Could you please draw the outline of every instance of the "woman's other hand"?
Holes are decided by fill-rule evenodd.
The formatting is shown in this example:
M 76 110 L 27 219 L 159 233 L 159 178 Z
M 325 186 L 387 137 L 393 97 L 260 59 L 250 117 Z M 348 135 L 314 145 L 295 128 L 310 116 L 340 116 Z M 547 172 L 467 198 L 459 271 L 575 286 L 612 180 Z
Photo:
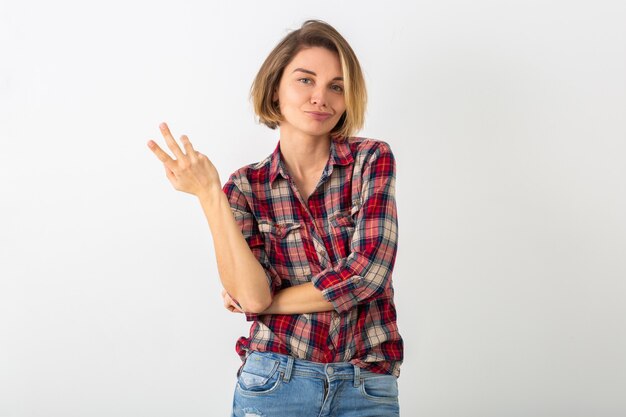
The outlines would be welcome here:
M 223 303 L 225 308 L 230 311 L 236 313 L 245 313 L 241 309 L 224 288 L 222 291 Z
M 147 141 L 148 146 L 162 163 L 163 163 L 167 177 L 176 190 L 195 195 L 200 197 L 204 194 L 210 194 L 216 187 L 221 189 L 221 185 L 218 172 L 207 156 L 195 150 L 186 135 L 182 135 L 180 139 L 185 149 L 186 153 L 183 152 L 173 137 L 166 123 L 161 123 L 159 127 L 168 147 L 173 153 L 176 159 L 171 158 L 169 154 L 164 151 L 152 140 Z

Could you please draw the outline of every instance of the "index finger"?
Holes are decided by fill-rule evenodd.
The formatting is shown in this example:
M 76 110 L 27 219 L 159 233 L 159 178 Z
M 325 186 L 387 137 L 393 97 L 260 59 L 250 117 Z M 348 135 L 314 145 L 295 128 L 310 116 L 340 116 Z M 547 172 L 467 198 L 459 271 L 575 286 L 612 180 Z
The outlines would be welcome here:
M 169 128 L 165 122 L 164 122 L 159 125 L 160 130 L 165 139 L 168 146 L 172 151 L 178 159 L 184 159 L 185 156 L 175 140 L 171 134 Z
M 167 153 L 160 148 L 156 142 L 149 140 L 147 144 L 151 150 L 164 165 L 171 169 L 176 167 L 176 161 L 171 158 Z

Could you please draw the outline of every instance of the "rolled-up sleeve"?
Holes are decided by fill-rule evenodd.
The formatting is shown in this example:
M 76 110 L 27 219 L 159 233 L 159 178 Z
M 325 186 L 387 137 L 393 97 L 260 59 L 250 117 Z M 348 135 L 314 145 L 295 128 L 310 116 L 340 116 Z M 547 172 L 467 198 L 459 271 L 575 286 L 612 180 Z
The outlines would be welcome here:
M 388 144 L 382 141 L 367 157 L 362 173 L 362 183 L 360 197 L 360 207 L 356 213 L 354 234 L 350 243 L 350 253 L 347 257 L 340 259 L 335 266 L 327 268 L 311 278 L 314 286 L 321 291 L 325 299 L 333 304 L 336 311 L 340 313 L 345 312 L 360 304 L 370 302 L 385 293 L 391 283 L 391 276 L 396 257 L 398 233 L 397 212 L 395 198 L 395 158 Z
M 237 186 L 237 177 L 233 173 L 222 188 L 227 197 L 236 221 L 246 241 L 252 252 L 264 269 L 272 297 L 280 286 L 281 280 L 277 272 L 271 264 L 268 254 L 266 252 L 264 238 L 259 230 L 257 222 L 251 210 L 245 195 Z M 246 313 L 246 320 L 253 321 L 257 319 L 258 314 Z M 235 299 L 234 301 L 239 304 Z

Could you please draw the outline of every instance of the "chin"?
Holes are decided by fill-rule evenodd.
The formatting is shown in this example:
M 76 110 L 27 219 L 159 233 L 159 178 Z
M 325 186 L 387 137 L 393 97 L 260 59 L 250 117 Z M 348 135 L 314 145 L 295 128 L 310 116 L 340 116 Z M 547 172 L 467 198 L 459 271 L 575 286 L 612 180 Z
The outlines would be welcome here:
M 303 129 L 303 131 L 310 135 L 315 136 L 320 136 L 329 135 L 334 125 L 329 124 L 323 128 L 319 126 L 319 125 L 309 129 Z
M 319 137 L 324 136 L 330 136 L 330 131 L 329 131 L 323 130 L 325 131 L 318 131 L 306 132 L 308 135 L 313 136 Z

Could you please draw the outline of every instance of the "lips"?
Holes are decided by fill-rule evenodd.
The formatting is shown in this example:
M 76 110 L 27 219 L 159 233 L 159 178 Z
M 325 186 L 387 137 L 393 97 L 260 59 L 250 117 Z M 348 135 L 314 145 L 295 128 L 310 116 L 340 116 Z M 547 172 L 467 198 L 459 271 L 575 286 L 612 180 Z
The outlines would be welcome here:
M 317 112 L 306 112 L 310 117 L 314 119 L 319 121 L 323 121 L 331 117 L 332 115 L 331 113 Z

